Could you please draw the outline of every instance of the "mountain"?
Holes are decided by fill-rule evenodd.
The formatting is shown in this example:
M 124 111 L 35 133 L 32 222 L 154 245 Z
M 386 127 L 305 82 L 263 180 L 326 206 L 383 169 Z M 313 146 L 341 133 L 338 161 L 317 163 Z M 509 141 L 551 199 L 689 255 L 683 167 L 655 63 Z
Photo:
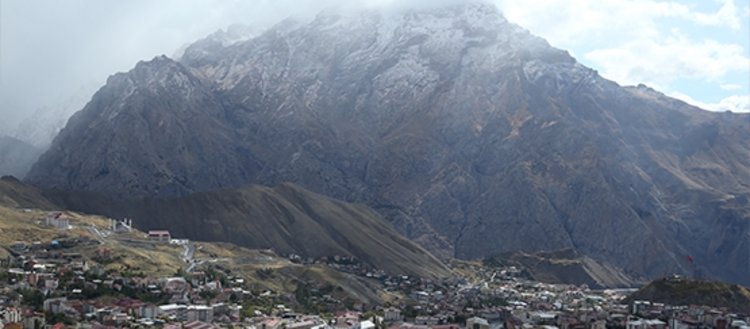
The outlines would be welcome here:
M 654 281 L 635 292 L 624 300 L 625 304 L 637 300 L 643 300 L 660 303 L 665 303 L 671 305 L 703 305 L 720 308 L 727 308 L 735 312 L 750 313 L 750 289 L 742 286 L 710 281 L 689 279 L 685 278 L 668 278 Z
M 103 193 L 116 197 L 175 197 L 254 184 L 274 186 L 287 181 L 335 199 L 366 204 L 376 210 L 402 233 L 441 257 L 482 258 L 508 252 L 571 249 L 596 261 L 612 264 L 634 278 L 653 278 L 668 272 L 686 273 L 692 268 L 683 260 L 691 254 L 697 268 L 716 278 L 750 284 L 750 207 L 750 115 L 705 112 L 644 86 L 622 87 L 577 62 L 572 56 L 506 20 L 492 5 L 470 2 L 418 10 L 368 11 L 353 13 L 323 12 L 310 22 L 284 22 L 249 40 L 231 44 L 199 42 L 189 47 L 178 62 L 163 56 L 137 64 L 131 72 L 115 74 L 71 120 L 32 169 L 26 180 L 43 188 Z
M 263 32 L 263 29 L 253 26 L 238 24 L 229 25 L 226 30 L 220 30 L 206 37 L 191 44 L 186 44 L 178 50 L 174 57 L 176 59 L 181 59 L 189 48 L 187 56 L 193 60 L 201 60 L 205 56 L 205 60 L 211 61 L 216 59 L 211 57 L 216 54 L 211 50 L 216 47 L 227 47 L 254 38 Z
M 23 183 L 16 178 L 11 176 L 2 176 L 0 179 L 0 206 L 11 208 L 33 208 L 51 210 L 57 208 L 37 189 Z
M 144 229 L 168 229 L 173 236 L 208 241 L 223 241 L 254 249 L 271 249 L 283 255 L 294 254 L 313 258 L 339 256 L 353 256 L 363 263 L 396 275 L 405 274 L 429 278 L 439 278 L 448 276 L 451 270 L 422 248 L 402 236 L 367 206 L 350 204 L 325 197 L 290 184 L 283 184 L 274 188 L 252 186 L 239 189 L 192 194 L 186 197 L 159 199 L 110 199 L 89 193 L 74 193 L 48 194 L 49 198 L 74 210 L 83 210 L 116 218 L 133 218 L 138 227 Z
M 550 283 L 580 285 L 585 284 L 593 289 L 633 287 L 636 283 L 632 279 L 622 274 L 620 270 L 613 268 L 609 265 L 598 262 L 571 249 L 563 250 L 533 253 L 519 252 L 514 252 L 492 257 L 483 262 L 490 266 L 494 264 L 516 266 L 525 270 L 531 280 Z
M 67 120 L 77 111 L 81 109 L 91 97 L 94 92 L 99 86 L 93 83 L 87 83 L 82 86 L 76 91 L 63 100 L 53 103 L 55 105 L 49 105 L 40 107 L 19 123 L 12 136 L 41 150 L 40 153 L 48 148 L 54 138 L 62 129 L 66 124 Z
M 0 175 L 11 175 L 19 178 L 23 178 L 37 160 L 43 151 L 34 146 L 12 137 L 4 136 L 0 136 Z

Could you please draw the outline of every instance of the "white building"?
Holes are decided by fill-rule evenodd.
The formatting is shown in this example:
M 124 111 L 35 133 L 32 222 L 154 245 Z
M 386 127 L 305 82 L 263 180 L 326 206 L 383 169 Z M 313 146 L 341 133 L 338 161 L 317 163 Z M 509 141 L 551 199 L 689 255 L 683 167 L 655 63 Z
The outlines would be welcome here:
M 180 321 L 186 321 L 187 311 L 187 305 L 170 304 L 162 305 L 158 306 L 158 312 L 159 316 L 162 316 Z
M 192 305 L 187 307 L 187 322 L 198 321 L 210 323 L 213 322 L 213 317 L 214 315 L 213 308 L 208 306 L 202 305 Z
M 361 321 L 359 324 L 358 329 L 374 329 L 376 328 L 375 324 L 372 321 L 368 320 L 364 320 L 366 321 Z
M 127 233 L 132 232 L 132 219 L 128 219 L 126 218 L 122 220 L 110 219 L 110 230 L 114 232 L 123 233 Z
M 626 327 L 628 329 L 665 329 L 666 323 L 657 319 L 649 320 L 651 319 L 638 319 L 636 320 L 628 320 Z
M 384 321 L 387 322 L 397 322 L 402 321 L 401 311 L 400 310 L 396 308 L 391 307 L 384 310 Z
M 4 319 L 5 323 L 20 323 L 23 321 L 22 317 L 21 312 L 19 309 L 15 308 L 7 308 L 9 309 L 5 309 L 2 313 L 2 318 Z
M 151 304 L 145 304 L 147 305 L 140 306 L 137 311 L 136 314 L 139 318 L 156 319 L 159 315 L 159 307 L 155 305 Z
M 478 317 L 472 317 L 472 318 L 466 320 L 466 329 L 489 329 L 490 327 L 489 322 L 485 319 Z
M 60 212 L 52 212 L 47 214 L 46 221 L 46 225 L 49 226 L 54 227 L 58 229 L 68 229 L 70 225 L 68 218 L 64 214 Z
M 167 293 L 172 294 L 181 294 L 186 292 L 190 289 L 190 285 L 184 278 L 180 277 L 172 277 L 164 279 L 162 286 L 162 290 Z

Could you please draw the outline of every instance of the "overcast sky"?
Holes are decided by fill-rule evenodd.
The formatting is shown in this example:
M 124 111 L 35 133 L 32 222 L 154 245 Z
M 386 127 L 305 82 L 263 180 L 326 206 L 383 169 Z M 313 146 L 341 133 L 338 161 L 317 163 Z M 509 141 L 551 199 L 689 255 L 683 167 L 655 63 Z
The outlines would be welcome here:
M 370 6 L 405 5 L 403 0 L 181 0 L 0 0 L 0 135 L 37 108 L 66 102 L 72 96 L 88 98 L 112 73 L 130 70 L 137 61 L 163 54 L 171 56 L 182 46 L 233 23 L 267 26 L 291 15 L 312 15 L 325 7 L 356 2 Z M 554 46 L 568 50 L 581 62 L 598 70 L 603 76 L 624 85 L 644 83 L 671 95 L 712 110 L 750 111 L 750 6 L 748 0 L 497 0 L 493 0 L 510 20 L 545 38 Z M 407 0 L 408 6 L 435 2 L 426 0 Z

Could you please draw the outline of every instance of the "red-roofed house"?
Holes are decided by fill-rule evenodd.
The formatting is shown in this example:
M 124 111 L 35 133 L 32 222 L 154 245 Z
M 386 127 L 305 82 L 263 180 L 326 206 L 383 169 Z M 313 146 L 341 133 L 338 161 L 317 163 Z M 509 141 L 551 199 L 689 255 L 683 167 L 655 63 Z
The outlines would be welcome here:
M 161 230 L 156 230 L 154 231 L 149 231 L 148 234 L 148 238 L 153 241 L 162 242 L 169 242 L 171 239 L 171 235 L 169 231 Z

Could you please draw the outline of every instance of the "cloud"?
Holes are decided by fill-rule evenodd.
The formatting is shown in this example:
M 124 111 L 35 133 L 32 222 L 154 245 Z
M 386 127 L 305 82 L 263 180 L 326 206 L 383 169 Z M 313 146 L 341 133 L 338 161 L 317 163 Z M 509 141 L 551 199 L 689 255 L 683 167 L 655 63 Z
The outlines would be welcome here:
M 739 13 L 734 0 L 721 0 L 715 1 L 722 5 L 715 13 L 709 13 L 699 12 L 688 6 L 678 2 L 670 1 L 658 2 L 651 0 L 640 0 L 632 3 L 639 10 L 646 10 L 641 13 L 647 16 L 669 18 L 680 18 L 692 21 L 701 25 L 721 27 L 728 27 L 737 30 L 741 28 Z
M 741 112 L 746 113 L 750 113 L 750 95 L 735 95 L 723 99 L 717 104 L 713 108 L 712 110 L 723 111 Z
M 713 0 L 714 10 L 698 9 L 687 1 L 633 0 L 527 0 L 522 2 L 513 0 L 497 0 L 506 17 L 512 21 L 547 39 L 551 44 L 572 51 L 585 64 L 597 69 L 605 77 L 626 85 L 644 83 L 673 96 L 706 109 L 718 111 L 747 111 L 747 95 L 733 95 L 750 83 L 750 79 L 746 79 L 750 70 L 750 58 L 747 53 L 750 44 L 747 15 L 750 15 L 750 6 L 741 0 L 742 6 L 738 6 L 736 0 Z M 677 84 L 684 87 L 696 82 L 711 87 L 701 91 L 694 87 L 690 96 L 678 92 Z M 705 99 L 723 99 L 716 104 Z M 682 31 L 693 32 L 688 35 Z
M 716 103 L 708 103 L 697 100 L 688 95 L 678 92 L 670 92 L 668 95 L 686 102 L 687 103 L 709 111 L 722 112 L 730 111 L 736 113 L 750 113 L 750 95 L 733 95 L 725 98 Z
M 109 74 L 130 69 L 137 61 L 163 54 L 171 54 L 184 45 L 234 23 L 250 23 L 261 28 L 275 23 L 289 16 L 309 17 L 328 7 L 357 6 L 389 8 L 431 6 L 460 2 L 464 0 L 192 0 L 187 5 L 185 0 L 96 0 L 0 0 L 0 118 L 0 132 L 39 107 L 53 105 L 78 91 L 81 86 L 93 83 L 100 86 Z M 582 55 L 585 64 L 593 66 L 613 79 L 631 82 L 665 81 L 686 76 L 710 79 L 726 84 L 739 84 L 735 81 L 723 79 L 721 75 L 742 65 L 747 66 L 747 55 L 738 46 L 708 40 L 698 41 L 664 30 L 659 21 L 667 18 L 734 32 L 748 18 L 741 15 L 750 15 L 750 6 L 736 4 L 738 0 L 714 0 L 717 9 L 710 11 L 699 10 L 676 0 L 485 0 L 497 4 L 508 19 L 547 39 L 554 45 Z M 621 58 L 624 67 L 617 67 Z M 648 54 L 651 58 L 637 54 Z
M 551 40 L 555 44 L 562 47 L 595 41 L 605 41 L 612 38 L 650 38 L 659 36 L 659 20 L 668 18 L 681 19 L 704 26 L 725 27 L 737 30 L 741 27 L 740 13 L 734 0 L 719 0 L 721 7 L 715 12 L 708 13 L 697 11 L 692 7 L 676 1 L 636 0 L 612 0 L 608 1 L 594 0 L 497 0 L 498 5 L 509 19 Z
M 14 130 L 18 122 L 41 107 L 55 106 L 77 92 L 81 87 L 92 83 L 101 87 L 108 75 L 131 69 L 139 60 L 149 59 L 161 54 L 171 55 L 182 46 L 235 23 L 249 23 L 263 28 L 290 16 L 312 16 L 327 6 L 339 5 L 343 0 L 191 0 L 188 5 L 185 0 L 130 0 L 126 1 L 112 0 L 0 0 L 0 119 L 0 136 Z
M 738 84 L 722 84 L 721 83 L 720 88 L 727 91 L 734 91 L 738 90 L 742 88 L 742 86 Z
M 694 12 L 687 8 L 681 8 L 678 16 L 688 19 L 703 25 L 712 26 L 725 26 L 737 30 L 739 30 L 741 26 L 740 19 L 740 14 L 734 0 L 720 0 L 717 2 L 722 3 L 722 5 L 719 10 L 715 13 L 708 14 L 699 12 Z
M 750 59 L 745 54 L 745 50 L 741 45 L 722 43 L 711 40 L 696 42 L 675 31 L 670 35 L 662 38 L 662 40 L 646 39 L 634 40 L 615 47 L 593 50 L 584 57 L 601 68 L 603 76 L 625 84 L 649 83 L 656 84 L 667 84 L 679 79 L 700 79 L 710 81 L 717 81 L 728 74 L 734 72 L 745 72 L 750 70 Z

